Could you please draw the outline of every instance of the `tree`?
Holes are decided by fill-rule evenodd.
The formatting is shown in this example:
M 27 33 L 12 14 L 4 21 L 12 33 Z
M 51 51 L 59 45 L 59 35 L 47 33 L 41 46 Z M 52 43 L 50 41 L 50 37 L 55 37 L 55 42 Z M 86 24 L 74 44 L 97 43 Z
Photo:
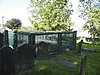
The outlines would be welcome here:
M 70 19 L 71 12 L 74 10 L 72 10 L 72 6 L 73 5 L 69 4 L 68 0 L 31 0 L 31 3 L 29 8 L 30 14 L 31 12 L 30 20 L 33 25 L 33 29 L 38 30 L 60 30 L 60 31 L 64 30 L 68 30 L 69 26 L 72 26 L 73 24 Z
M 96 36 L 100 36 L 98 35 L 100 32 L 100 16 L 99 18 L 100 14 L 100 4 L 98 0 L 94 1 L 96 0 L 80 0 L 79 9 L 80 14 L 81 13 L 80 17 L 82 17 L 86 22 L 83 27 L 84 30 L 88 30 L 93 37 L 94 39 Z
M 7 21 L 5 24 L 5 26 L 9 28 L 10 29 L 14 30 L 15 29 L 19 29 L 22 25 L 22 24 L 21 20 L 15 18 L 11 18 L 13 19 Z

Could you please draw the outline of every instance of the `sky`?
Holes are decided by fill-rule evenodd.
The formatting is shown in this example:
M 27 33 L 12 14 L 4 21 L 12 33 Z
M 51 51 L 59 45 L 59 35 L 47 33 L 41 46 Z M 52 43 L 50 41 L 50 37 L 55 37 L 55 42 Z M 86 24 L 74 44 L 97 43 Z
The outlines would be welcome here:
M 30 0 L 0 0 L 0 24 L 2 24 L 2 16 L 4 16 L 4 23 L 8 20 L 12 19 L 13 18 L 17 18 L 21 20 L 23 26 L 29 26 L 30 24 L 30 22 L 28 18 L 29 14 L 28 10 L 27 9 L 27 8 L 29 5 Z
M 74 30 L 81 29 L 83 25 L 85 22 L 85 21 L 78 16 L 78 10 L 77 12 L 78 6 L 78 1 L 80 0 L 76 0 L 72 1 L 74 0 L 68 0 L 72 2 L 74 12 L 72 16 L 72 20 L 71 18 L 72 22 L 76 22 L 75 23 L 74 29 L 76 29 Z
M 3 15 L 4 17 L 4 23 L 8 20 L 9 20 L 13 18 L 17 18 L 21 20 L 22 21 L 22 25 L 25 26 L 30 26 L 31 24 L 28 18 L 29 14 L 28 10 L 27 9 L 28 5 L 29 7 L 30 0 L 0 0 L 0 24 L 2 24 L 2 19 L 1 19 Z M 77 31 L 77 28 L 81 28 L 83 23 L 84 23 L 84 21 L 78 17 L 78 16 L 75 12 L 72 17 L 72 21 L 75 22 L 74 30 L 75 28 Z M 78 0 L 72 1 L 74 0 L 68 0 L 72 2 L 74 11 L 77 12 L 78 2 Z

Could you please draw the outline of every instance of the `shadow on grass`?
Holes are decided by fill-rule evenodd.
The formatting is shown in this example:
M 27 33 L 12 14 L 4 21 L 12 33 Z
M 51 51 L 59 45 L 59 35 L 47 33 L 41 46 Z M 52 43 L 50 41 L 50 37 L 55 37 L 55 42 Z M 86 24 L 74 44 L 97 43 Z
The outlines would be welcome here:
M 70 68 L 60 64 L 54 62 L 49 60 L 36 60 L 35 65 L 36 63 L 35 69 L 34 67 L 33 71 L 25 73 L 26 74 L 21 74 L 24 75 L 78 75 L 78 71 L 76 70 L 74 69 L 76 68 Z

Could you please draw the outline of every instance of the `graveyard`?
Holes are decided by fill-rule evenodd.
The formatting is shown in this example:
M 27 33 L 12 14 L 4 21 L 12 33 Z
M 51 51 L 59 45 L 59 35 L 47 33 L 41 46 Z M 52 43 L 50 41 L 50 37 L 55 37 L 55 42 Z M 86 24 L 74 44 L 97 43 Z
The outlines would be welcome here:
M 76 1 L 70 0 L 0 0 L 0 30 L 0 75 L 100 75 L 100 0 L 74 0 Z
M 48 59 L 44 60 L 46 59 L 42 60 L 36 60 L 35 63 L 36 64 L 35 69 L 33 67 L 32 71 L 27 72 L 24 74 L 21 75 L 79 75 L 80 67 L 80 62 L 81 56 L 80 55 L 76 55 L 69 51 L 70 52 L 67 52 L 57 55 L 57 57 L 61 58 L 59 57 L 66 59 L 64 60 L 68 60 L 78 65 L 77 66 L 76 68 L 72 68 L 67 66 L 65 66 L 62 64 L 56 63 L 55 61 L 47 60 Z M 100 69 L 99 65 L 100 59 L 99 61 L 100 53 L 100 49 L 99 51 L 100 47 L 100 42 L 98 43 L 93 44 L 95 45 L 92 44 L 88 44 L 84 43 L 83 46 L 84 47 L 88 48 L 92 47 L 96 49 L 96 52 L 92 53 L 93 54 L 88 54 L 87 57 L 87 61 L 86 66 L 85 75 L 99 75 L 100 73 Z
M 100 55 L 100 50 L 99 52 L 100 46 L 99 48 L 100 42 L 96 42 L 86 43 L 82 39 L 81 41 L 77 43 L 77 37 L 77 33 L 76 31 L 70 32 L 30 32 L 16 31 L 10 32 L 6 30 L 2 33 L 0 33 L 0 71 L 0 75 L 12 75 L 10 74 L 17 75 L 85 75 L 99 75 L 100 71 L 99 63 L 100 61 L 99 59 Z M 93 49 L 90 49 L 91 48 Z

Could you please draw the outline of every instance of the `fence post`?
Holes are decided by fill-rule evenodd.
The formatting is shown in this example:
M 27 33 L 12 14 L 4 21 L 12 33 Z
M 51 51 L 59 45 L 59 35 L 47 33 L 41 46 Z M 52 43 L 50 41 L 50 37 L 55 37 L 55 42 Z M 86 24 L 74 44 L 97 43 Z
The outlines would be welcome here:
M 58 49 L 61 49 L 62 45 L 62 33 L 60 32 L 58 32 L 58 42 L 57 40 L 58 44 Z
M 77 35 L 77 31 L 74 31 L 73 34 L 73 45 L 75 49 L 76 47 L 76 41 Z
M 8 46 L 9 44 L 8 35 L 8 31 L 6 29 L 3 34 L 3 44 L 4 46 Z
M 17 33 L 18 35 L 17 31 L 14 31 L 14 36 L 13 40 L 14 40 L 13 48 L 16 49 L 18 46 L 18 38 Z
M 28 43 L 32 45 L 35 45 L 35 34 L 34 33 L 30 33 L 28 37 Z

